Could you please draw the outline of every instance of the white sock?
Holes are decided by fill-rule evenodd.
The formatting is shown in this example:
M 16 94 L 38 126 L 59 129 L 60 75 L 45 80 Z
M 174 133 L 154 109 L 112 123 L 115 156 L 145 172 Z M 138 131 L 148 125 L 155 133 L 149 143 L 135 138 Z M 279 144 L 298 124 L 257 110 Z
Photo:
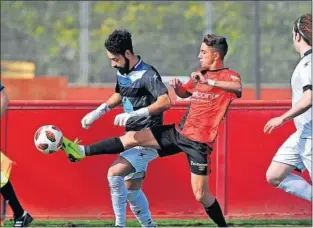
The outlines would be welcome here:
M 306 200 L 311 201 L 312 201 L 312 186 L 301 177 L 297 175 L 293 174 L 289 174 L 279 185 L 278 188 L 280 188 L 284 190 L 284 191 L 299 197 Z
M 154 221 L 152 220 L 148 202 L 146 197 L 142 190 L 140 189 L 138 190 L 128 190 L 127 198 L 130 205 L 130 207 L 137 219 L 140 223 L 142 227 L 155 227 L 156 225 Z
M 115 222 L 115 226 L 122 226 L 122 227 L 126 226 L 126 213 L 127 195 L 127 191 L 126 187 L 124 183 L 124 177 L 120 176 L 108 176 L 109 185 L 111 190 L 111 197 L 113 209 L 115 216 L 116 220 Z
M 79 145 L 79 150 L 81 154 L 81 155 L 85 157 L 86 156 L 85 151 L 85 147 L 81 145 Z

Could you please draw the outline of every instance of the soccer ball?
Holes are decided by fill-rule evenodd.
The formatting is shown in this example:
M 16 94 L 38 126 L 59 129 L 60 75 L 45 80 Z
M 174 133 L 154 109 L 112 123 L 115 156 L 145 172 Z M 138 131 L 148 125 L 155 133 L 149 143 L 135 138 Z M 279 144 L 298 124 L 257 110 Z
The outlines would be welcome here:
M 36 148 L 40 151 L 45 154 L 51 154 L 57 151 L 61 148 L 63 141 L 63 135 L 61 131 L 56 127 L 52 125 L 47 125 L 39 128 L 36 132 L 34 136 L 34 141 Z

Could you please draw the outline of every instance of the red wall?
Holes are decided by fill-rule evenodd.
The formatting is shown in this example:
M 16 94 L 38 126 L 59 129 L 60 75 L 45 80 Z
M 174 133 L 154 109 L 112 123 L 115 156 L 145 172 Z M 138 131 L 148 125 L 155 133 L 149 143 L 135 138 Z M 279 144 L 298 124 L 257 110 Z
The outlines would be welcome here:
M 33 137 L 36 130 L 42 125 L 53 124 L 59 127 L 66 136 L 73 139 L 78 136 L 85 144 L 91 143 L 101 139 L 122 134 L 124 129 L 112 125 L 114 117 L 121 109 L 114 110 L 99 120 L 88 130 L 81 129 L 80 121 L 84 114 L 97 106 L 100 102 L 64 101 L 12 101 L 6 119 L 2 119 L 1 134 L 1 147 L 16 164 L 12 172 L 12 180 L 22 204 L 37 218 L 67 218 L 78 219 L 89 218 L 94 219 L 113 218 L 108 184 L 106 178 L 106 173 L 110 165 L 116 157 L 111 155 L 90 157 L 78 163 L 70 163 L 62 151 L 49 155 L 45 155 L 37 151 L 34 146 Z M 289 108 L 291 102 L 287 101 L 268 102 L 262 101 L 238 101 L 231 106 L 227 117 L 223 124 L 215 146 L 212 171 L 210 182 L 212 192 L 217 195 L 219 201 L 228 218 L 236 217 L 245 218 L 255 217 L 259 218 L 266 217 L 311 218 L 311 210 L 312 206 L 309 202 L 299 199 L 269 185 L 265 179 L 265 173 L 273 155 L 281 144 L 294 129 L 292 122 L 288 123 L 270 136 L 263 134 L 263 126 L 269 118 L 280 114 Z M 156 218 L 206 218 L 202 208 L 194 199 L 190 185 L 190 174 L 187 161 L 183 153 L 175 156 L 157 159 L 150 164 L 148 173 L 144 186 L 144 190 L 149 200 L 152 213 Z M 165 113 L 165 123 L 178 122 L 184 113 L 187 103 L 176 103 L 171 110 Z M 308 181 L 308 174 L 303 175 Z

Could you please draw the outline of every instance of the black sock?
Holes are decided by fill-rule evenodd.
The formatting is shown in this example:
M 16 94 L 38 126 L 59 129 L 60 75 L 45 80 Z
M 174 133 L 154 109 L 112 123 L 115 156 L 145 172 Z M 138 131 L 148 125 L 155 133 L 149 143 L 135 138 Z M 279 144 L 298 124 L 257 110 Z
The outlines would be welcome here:
M 124 147 L 120 139 L 121 138 L 115 137 L 114 138 L 110 138 L 88 146 L 85 146 L 85 152 L 86 156 L 100 155 L 103 154 L 116 154 L 120 153 L 124 151 Z
M 215 199 L 214 203 L 209 207 L 205 208 L 205 210 L 208 215 L 218 226 L 219 227 L 227 227 L 227 225 L 223 214 L 219 204 L 217 200 Z
M 9 180 L 0 190 L 0 191 L 2 194 L 4 199 L 7 200 L 14 214 L 14 217 L 17 218 L 21 217 L 23 215 L 24 211 L 24 210 L 20 204 L 18 199 L 16 195 L 12 185 L 11 184 Z

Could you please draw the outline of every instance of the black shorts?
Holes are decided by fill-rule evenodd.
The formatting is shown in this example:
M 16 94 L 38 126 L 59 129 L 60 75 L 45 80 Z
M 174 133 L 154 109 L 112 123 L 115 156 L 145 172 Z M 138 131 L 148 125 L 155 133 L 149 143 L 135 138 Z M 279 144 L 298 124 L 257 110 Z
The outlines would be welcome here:
M 181 152 L 185 152 L 187 156 L 189 165 L 192 173 L 199 175 L 207 175 L 208 168 L 210 170 L 210 161 L 208 158 L 211 153 L 212 149 L 207 144 L 198 142 L 191 140 L 186 137 L 182 135 L 176 130 L 175 125 L 163 125 L 161 126 L 157 126 L 150 128 L 152 133 L 153 134 L 161 149 L 162 150 L 158 150 L 159 156 L 162 157 L 173 155 Z

